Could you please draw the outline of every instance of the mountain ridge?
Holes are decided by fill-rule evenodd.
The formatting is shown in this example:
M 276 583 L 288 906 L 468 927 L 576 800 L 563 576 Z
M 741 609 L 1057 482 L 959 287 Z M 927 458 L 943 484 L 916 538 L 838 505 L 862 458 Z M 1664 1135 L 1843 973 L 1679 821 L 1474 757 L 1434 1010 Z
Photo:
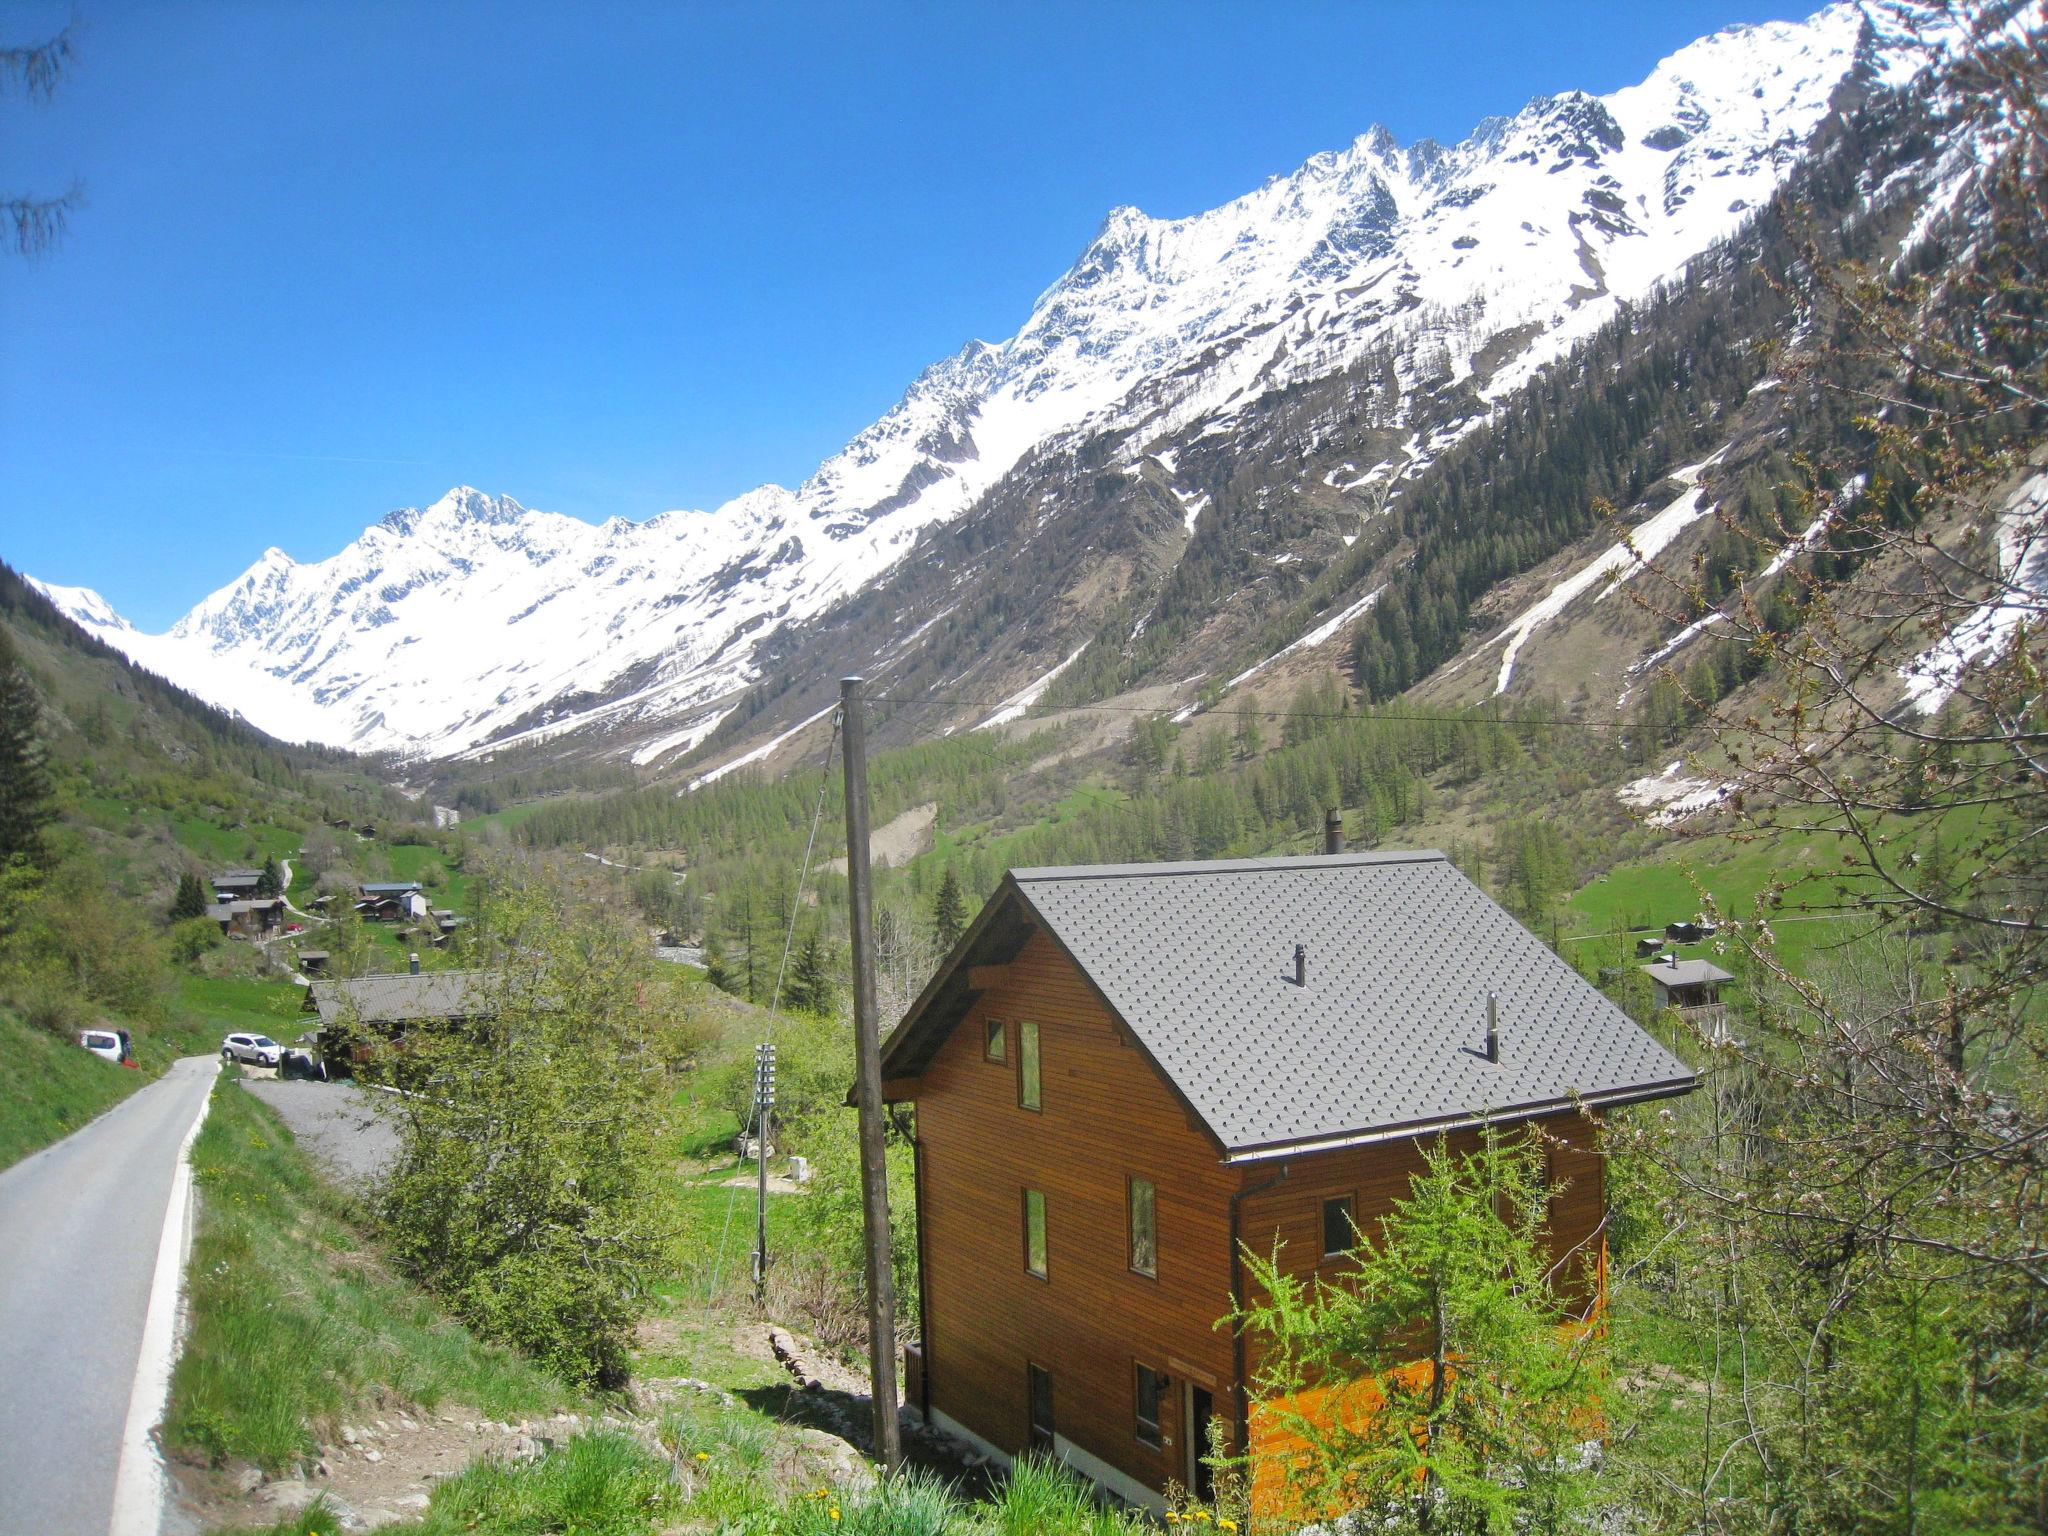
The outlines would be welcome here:
M 274 549 L 158 637 L 137 632 L 87 589 L 44 588 L 84 624 L 137 659 L 286 737 L 431 756 L 490 750 L 576 732 L 614 736 L 641 761 L 651 735 L 670 759 L 698 748 L 761 679 L 761 646 L 869 590 L 935 530 L 959 522 L 1006 480 L 1062 444 L 1120 437 L 1122 475 L 1160 478 L 1191 546 L 1209 495 L 1147 449 L 1195 429 L 1220 437 L 1277 390 L 1375 362 L 1395 375 L 1396 416 L 1434 388 L 1468 384 L 1495 401 L 1682 268 L 1773 194 L 1846 83 L 1907 80 L 1925 65 L 1925 40 L 1882 40 L 1855 6 L 1836 5 L 1803 22 L 1729 28 L 1674 52 L 1638 84 L 1598 97 L 1574 90 L 1538 97 L 1513 116 L 1486 118 L 1458 146 L 1400 145 L 1380 126 L 1213 210 L 1169 220 L 1119 206 L 1006 342 L 973 341 L 924 370 L 897 404 L 794 490 L 765 485 L 716 509 L 593 524 L 459 486 L 428 507 L 397 510 L 327 560 L 299 564 Z M 1435 437 L 1408 444 L 1408 466 L 1446 445 Z M 1404 465 L 1359 469 L 1400 480 Z

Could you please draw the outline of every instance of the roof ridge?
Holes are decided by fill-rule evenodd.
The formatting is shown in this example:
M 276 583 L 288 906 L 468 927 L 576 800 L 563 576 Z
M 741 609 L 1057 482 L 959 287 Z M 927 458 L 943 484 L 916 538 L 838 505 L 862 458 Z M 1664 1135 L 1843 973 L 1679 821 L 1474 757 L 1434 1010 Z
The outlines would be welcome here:
M 1009 873 L 1015 881 L 1133 878 L 1328 869 L 1390 864 L 1444 862 L 1448 856 L 1438 849 L 1357 851 L 1340 854 L 1317 854 L 1192 861 L 1170 861 L 1014 868 Z

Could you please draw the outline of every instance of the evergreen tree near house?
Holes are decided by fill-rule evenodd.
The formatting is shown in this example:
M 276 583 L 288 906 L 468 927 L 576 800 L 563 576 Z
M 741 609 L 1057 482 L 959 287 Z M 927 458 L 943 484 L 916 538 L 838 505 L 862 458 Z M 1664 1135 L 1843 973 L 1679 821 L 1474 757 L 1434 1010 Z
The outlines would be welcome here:
M 281 894 L 283 887 L 282 874 L 275 857 L 267 855 L 260 871 L 255 890 L 259 898 L 275 898 Z
M 934 900 L 931 923 L 935 947 L 942 956 L 950 952 L 959 939 L 967 924 L 966 906 L 959 882 L 952 867 L 948 865 Z
M 831 1015 L 836 1005 L 836 988 L 827 957 L 819 925 L 814 923 L 792 961 L 790 976 L 785 988 L 785 1003 L 792 1009 L 822 1015 Z
M 169 911 L 169 919 L 174 923 L 204 916 L 209 904 L 209 894 L 200 878 L 194 872 L 186 871 L 180 875 L 177 890 Z
M 45 746 L 41 736 L 39 698 L 7 634 L 0 630 L 0 867 L 19 857 L 35 865 L 44 861 L 43 831 L 55 816 Z

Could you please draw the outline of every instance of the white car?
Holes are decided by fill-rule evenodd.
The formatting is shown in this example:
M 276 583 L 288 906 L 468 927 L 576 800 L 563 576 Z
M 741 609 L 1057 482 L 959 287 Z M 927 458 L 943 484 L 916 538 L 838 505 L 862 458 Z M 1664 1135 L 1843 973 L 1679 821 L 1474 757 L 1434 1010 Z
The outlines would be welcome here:
M 234 1033 L 225 1037 L 221 1050 L 222 1060 L 275 1068 L 279 1065 L 283 1049 L 267 1036 L 247 1033 Z
M 127 1057 L 127 1048 L 124 1036 L 119 1032 L 104 1030 L 89 1030 L 80 1032 L 79 1039 L 80 1045 L 94 1055 L 118 1064 Z

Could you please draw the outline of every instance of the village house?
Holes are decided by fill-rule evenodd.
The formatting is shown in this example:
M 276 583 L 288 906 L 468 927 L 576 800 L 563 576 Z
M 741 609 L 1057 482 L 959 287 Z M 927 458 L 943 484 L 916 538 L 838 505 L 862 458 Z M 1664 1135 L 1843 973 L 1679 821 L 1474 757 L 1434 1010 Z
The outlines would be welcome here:
M 222 903 L 255 898 L 262 876 L 261 870 L 234 869 L 211 876 L 211 885 L 216 901 Z
M 1566 1294 L 1589 1316 L 1603 1298 L 1605 1185 L 1600 1121 L 1611 1108 L 1689 1091 L 1693 1074 L 1436 852 L 1012 870 L 883 1046 L 884 1097 L 914 1104 L 922 1342 L 905 1355 L 910 1409 L 999 1460 L 1043 1449 L 1131 1503 L 1160 1510 L 1169 1482 L 1207 1494 L 1209 1427 L 1235 1449 L 1257 1432 L 1248 1398 L 1258 1343 L 1215 1325 L 1242 1297 L 1241 1243 L 1298 1273 L 1337 1278 L 1358 1232 L 1373 1233 L 1438 1136 L 1470 1148 L 1482 1124 L 1540 1127 L 1547 1147 L 1548 1229 Z
M 302 1011 L 318 1013 L 322 1042 L 347 1042 L 347 1059 L 328 1058 L 331 1070 L 359 1063 L 377 1042 L 402 1043 L 409 1031 L 423 1025 L 455 1025 L 494 1014 L 496 977 L 483 971 L 421 971 L 416 954 L 405 973 L 310 981 L 302 1003 Z
M 206 916 L 218 923 L 224 934 L 249 938 L 257 938 L 277 931 L 284 921 L 285 905 L 281 898 L 221 900 L 208 906 Z
M 396 881 L 392 882 L 370 882 L 361 884 L 355 910 L 368 921 L 395 922 L 422 916 L 427 912 L 427 904 L 419 883 L 415 881 Z
M 1706 960 L 1681 958 L 1669 953 L 1640 968 L 1652 983 L 1654 1003 L 1658 1009 L 1675 1008 L 1689 1022 L 1703 1029 L 1712 1038 L 1725 1038 L 1728 1025 L 1728 1010 L 1719 993 L 1722 985 L 1735 979 L 1732 973 Z

